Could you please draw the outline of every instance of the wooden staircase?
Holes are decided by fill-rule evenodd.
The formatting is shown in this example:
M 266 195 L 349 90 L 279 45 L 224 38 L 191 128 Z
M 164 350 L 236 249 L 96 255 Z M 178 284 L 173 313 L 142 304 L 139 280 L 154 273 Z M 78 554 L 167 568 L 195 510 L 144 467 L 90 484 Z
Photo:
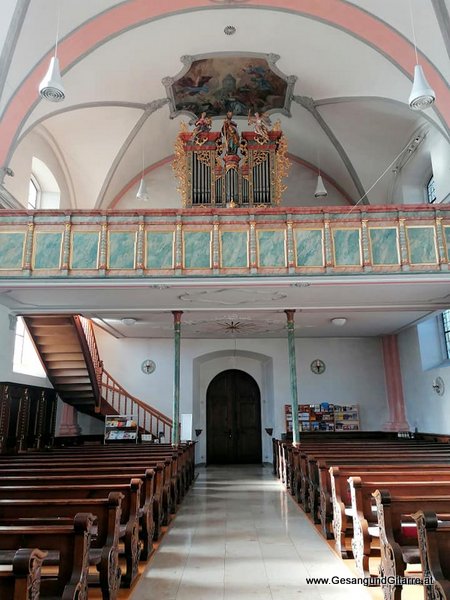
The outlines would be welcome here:
M 167 439 L 171 439 L 172 421 L 167 416 L 129 394 L 104 368 L 99 355 L 92 324 L 89 320 L 77 315 L 35 315 L 23 317 L 50 381 L 60 397 L 65 402 L 72 405 L 79 411 L 101 418 L 108 414 L 127 414 L 136 417 L 141 432 L 152 433 L 156 438 L 161 431 Z

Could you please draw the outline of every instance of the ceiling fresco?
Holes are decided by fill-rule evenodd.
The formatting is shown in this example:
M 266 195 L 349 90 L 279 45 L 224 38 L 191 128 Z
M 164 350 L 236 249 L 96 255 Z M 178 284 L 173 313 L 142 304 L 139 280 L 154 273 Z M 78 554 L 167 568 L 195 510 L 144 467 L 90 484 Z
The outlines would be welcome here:
M 292 91 L 296 78 L 283 75 L 273 64 L 280 58 L 276 55 L 245 56 L 223 53 L 215 56 L 201 57 L 182 57 L 185 67 L 176 78 L 166 78 L 163 82 L 166 86 L 171 105 L 171 117 L 184 113 L 198 116 L 203 112 L 212 117 L 224 116 L 227 112 L 231 112 L 236 116 L 247 116 L 249 112 L 270 113 L 278 112 L 290 116 L 289 107 Z

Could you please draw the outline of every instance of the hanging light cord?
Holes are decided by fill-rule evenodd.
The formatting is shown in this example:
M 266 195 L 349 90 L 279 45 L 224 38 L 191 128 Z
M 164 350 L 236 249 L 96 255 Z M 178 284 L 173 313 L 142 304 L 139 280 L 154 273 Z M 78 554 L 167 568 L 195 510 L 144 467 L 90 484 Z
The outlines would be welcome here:
M 56 34 L 55 48 L 54 55 L 55 59 L 57 57 L 57 53 L 58 47 L 60 28 L 61 10 L 61 6 L 62 0 L 59 0 L 58 3 L 57 23 Z
M 402 155 L 409 145 L 409 144 L 405 145 L 399 153 L 386 168 L 383 172 L 372 185 L 364 194 L 354 205 L 351 209 L 347 214 L 350 214 L 362 201 L 371 191 L 383 177 L 387 172 L 400 157 Z
M 414 21 L 413 14 L 412 4 L 412 0 L 409 0 L 410 17 L 412 29 L 414 47 L 416 62 L 416 64 L 419 64 L 417 48 L 416 37 Z

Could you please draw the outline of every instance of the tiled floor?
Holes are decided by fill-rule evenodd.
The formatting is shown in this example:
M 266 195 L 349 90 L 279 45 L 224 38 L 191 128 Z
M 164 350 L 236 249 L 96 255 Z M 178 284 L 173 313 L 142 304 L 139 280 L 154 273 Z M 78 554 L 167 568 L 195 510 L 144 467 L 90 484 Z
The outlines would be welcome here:
M 131 595 L 131 600 L 302 600 L 371 600 L 370 596 L 364 587 L 352 585 L 307 585 L 307 577 L 355 577 L 335 554 L 301 511 L 273 477 L 270 468 L 254 466 L 200 468 L 198 478 L 182 505 L 173 524 Z

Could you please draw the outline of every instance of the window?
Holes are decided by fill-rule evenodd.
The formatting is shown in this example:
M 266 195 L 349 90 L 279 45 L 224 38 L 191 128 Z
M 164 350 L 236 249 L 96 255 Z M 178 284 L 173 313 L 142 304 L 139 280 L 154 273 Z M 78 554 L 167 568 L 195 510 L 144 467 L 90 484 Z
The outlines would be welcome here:
M 44 378 L 46 374 L 28 331 L 22 318 L 18 316 L 16 326 L 16 330 L 14 350 L 13 367 L 13 371 L 19 373 Z
M 33 210 L 38 209 L 39 197 L 39 189 L 37 183 L 34 178 L 31 178 L 29 182 L 29 186 L 28 199 L 27 208 Z
M 427 199 L 429 204 L 435 203 L 436 199 L 436 190 L 434 176 L 432 175 L 427 184 Z
M 447 356 L 450 360 L 450 310 L 447 310 L 442 313 L 442 317 L 444 336 L 445 345 Z

